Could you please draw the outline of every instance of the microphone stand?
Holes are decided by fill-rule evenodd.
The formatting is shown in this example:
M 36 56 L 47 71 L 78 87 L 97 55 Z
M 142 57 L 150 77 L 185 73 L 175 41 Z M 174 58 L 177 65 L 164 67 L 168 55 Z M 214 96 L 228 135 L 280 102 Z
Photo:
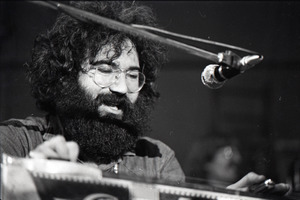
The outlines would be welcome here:
M 240 70 L 241 71 L 245 71 L 248 67 L 249 59 L 250 59 L 253 64 L 255 59 L 255 64 L 261 61 L 264 57 L 256 52 L 242 48 L 231 45 L 226 44 L 193 37 L 170 32 L 159 29 L 152 27 L 134 24 L 130 25 L 126 24 L 107 18 L 67 5 L 58 2 L 52 1 L 29 1 L 29 2 L 61 11 L 81 21 L 89 23 L 95 23 L 100 24 L 112 29 L 147 39 L 165 44 L 185 51 L 188 53 L 210 60 L 216 63 L 224 64 Z M 157 35 L 145 30 L 149 30 L 163 33 L 199 42 L 206 43 L 217 46 L 221 46 L 246 52 L 253 54 L 257 54 L 249 58 L 245 59 L 239 57 L 231 51 L 226 51 L 218 54 L 207 51 L 175 40 Z M 242 66 L 246 69 L 241 69 Z

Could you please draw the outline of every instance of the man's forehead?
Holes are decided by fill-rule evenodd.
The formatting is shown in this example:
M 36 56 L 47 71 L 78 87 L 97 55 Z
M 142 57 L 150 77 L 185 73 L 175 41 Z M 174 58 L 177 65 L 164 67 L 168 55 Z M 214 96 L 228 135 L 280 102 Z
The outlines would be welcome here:
M 110 59 L 113 58 L 116 53 L 116 49 L 114 45 L 111 43 L 104 45 L 99 51 L 96 56 L 95 59 L 96 60 Z M 128 55 L 132 55 L 137 54 L 135 46 L 129 39 L 127 39 L 121 45 L 121 49 L 123 54 L 124 53 Z

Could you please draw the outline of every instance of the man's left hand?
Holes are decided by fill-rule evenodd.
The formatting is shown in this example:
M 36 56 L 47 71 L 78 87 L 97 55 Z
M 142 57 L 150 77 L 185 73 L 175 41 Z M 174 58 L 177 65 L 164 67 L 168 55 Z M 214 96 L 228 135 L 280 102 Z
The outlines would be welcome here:
M 266 179 L 265 176 L 256 174 L 257 173 L 251 172 L 249 173 L 237 182 L 233 184 L 228 186 L 227 189 L 238 190 L 242 191 L 247 192 L 249 191 L 249 187 L 255 184 L 256 184 L 260 183 Z M 290 189 L 290 186 L 287 184 L 282 183 L 278 184 L 275 184 L 274 188 L 268 193 L 272 194 L 283 195 L 287 193 Z

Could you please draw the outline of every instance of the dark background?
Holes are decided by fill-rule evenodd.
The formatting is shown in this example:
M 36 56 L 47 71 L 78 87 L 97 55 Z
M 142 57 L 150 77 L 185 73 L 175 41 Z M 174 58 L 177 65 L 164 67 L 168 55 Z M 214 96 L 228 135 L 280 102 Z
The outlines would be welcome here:
M 222 42 L 253 50 L 264 55 L 264 61 L 253 68 L 227 82 L 225 86 L 217 90 L 208 89 L 201 83 L 200 74 L 206 65 L 211 64 L 208 60 L 188 54 L 180 50 L 170 48 L 170 62 L 162 69 L 157 86 L 162 96 L 153 114 L 151 125 L 154 131 L 149 135 L 167 143 L 174 151 L 185 172 L 189 175 L 190 165 L 188 159 L 192 146 L 199 145 L 199 156 L 201 156 L 201 146 L 209 141 L 228 140 L 228 144 L 234 142 L 239 146 L 243 160 L 243 165 L 238 172 L 242 175 L 249 171 L 266 174 L 277 181 L 287 181 L 289 170 L 293 162 L 299 158 L 300 142 L 300 100 L 300 24 L 300 3 L 296 2 L 278 1 L 252 2 L 242 1 L 186 1 L 182 2 L 162 1 L 158 2 L 142 2 L 154 8 L 158 18 L 160 26 L 167 30 L 196 37 Z M 23 118 L 32 114 L 38 115 L 42 114 L 35 107 L 34 101 L 30 95 L 28 86 L 25 80 L 23 64 L 29 60 L 34 38 L 38 32 L 44 31 L 54 22 L 57 12 L 34 4 L 23 2 L 10 2 L 0 1 L 0 121 L 11 118 Z M 224 51 L 224 48 L 213 48 L 206 46 L 200 46 L 216 53 Z

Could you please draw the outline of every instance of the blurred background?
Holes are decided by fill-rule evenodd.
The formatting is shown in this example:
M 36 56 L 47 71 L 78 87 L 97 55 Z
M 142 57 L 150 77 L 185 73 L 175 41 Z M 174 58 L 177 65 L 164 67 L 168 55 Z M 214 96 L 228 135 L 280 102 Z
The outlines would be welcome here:
M 200 76 L 203 68 L 212 62 L 205 59 L 188 54 L 180 50 L 170 48 L 169 55 L 169 62 L 161 71 L 157 85 L 161 97 L 152 116 L 152 132 L 148 135 L 163 141 L 173 149 L 187 176 L 191 176 L 190 181 L 200 178 L 208 183 L 221 185 L 235 181 L 250 171 L 264 174 L 278 182 L 298 182 L 293 178 L 297 169 L 300 149 L 300 3 L 292 1 L 265 1 L 261 2 L 249 1 L 154 1 L 140 2 L 147 5 L 155 10 L 160 26 L 165 30 L 225 43 L 249 49 L 260 53 L 265 57 L 262 62 L 244 73 L 229 80 L 222 88 L 215 90 L 208 89 L 201 83 Z M 30 59 L 31 50 L 35 36 L 40 32 L 44 32 L 54 21 L 57 15 L 56 11 L 26 2 L 17 1 L 8 2 L 0 1 L 0 121 L 12 118 L 23 118 L 32 114 L 39 115 L 43 114 L 36 109 L 34 100 L 29 93 L 29 88 L 25 80 L 23 64 Z M 198 47 L 217 53 L 228 49 L 198 45 Z M 233 51 L 239 55 L 244 56 L 241 52 Z

